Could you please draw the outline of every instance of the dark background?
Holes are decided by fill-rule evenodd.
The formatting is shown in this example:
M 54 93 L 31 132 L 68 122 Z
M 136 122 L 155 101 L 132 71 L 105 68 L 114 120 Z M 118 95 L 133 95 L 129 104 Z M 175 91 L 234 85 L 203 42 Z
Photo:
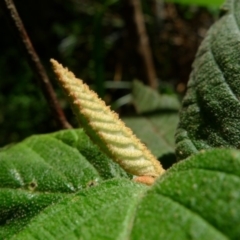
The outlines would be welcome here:
M 63 95 L 56 84 L 50 66 L 49 59 L 54 58 L 70 69 L 80 78 L 84 79 L 109 104 L 128 93 L 130 89 L 117 89 L 113 90 L 105 88 L 105 81 L 120 82 L 131 81 L 135 79 L 139 79 L 147 84 L 146 75 L 143 70 L 142 61 L 136 48 L 136 40 L 132 30 L 131 21 L 132 16 L 129 12 L 129 7 L 126 0 L 118 1 L 68 0 L 64 1 L 56 0 L 43 0 L 39 1 L 25 0 L 19 0 L 15 3 L 30 38 L 42 62 L 46 69 L 68 119 L 76 127 L 76 123 Z M 152 56 L 161 92 L 177 92 L 181 97 L 184 93 L 191 69 L 191 65 L 198 47 L 208 29 L 217 18 L 218 14 L 217 8 L 209 8 L 193 5 L 182 5 L 171 3 L 164 3 L 154 0 L 142 1 L 142 9 L 152 52 Z M 5 15 L 4 11 L 0 8 L 0 28 L 2 32 L 0 40 L 0 146 L 20 140 L 29 135 L 50 132 L 58 130 L 52 116 L 31 69 L 28 65 L 25 54 Z M 127 108 L 117 109 L 122 116 L 127 112 Z

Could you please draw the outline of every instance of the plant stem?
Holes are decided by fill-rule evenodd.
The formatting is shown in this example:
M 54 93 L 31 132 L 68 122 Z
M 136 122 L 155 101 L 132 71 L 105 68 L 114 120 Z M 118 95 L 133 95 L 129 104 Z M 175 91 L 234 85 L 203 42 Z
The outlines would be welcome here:
M 15 32 L 19 39 L 21 44 L 25 50 L 27 56 L 28 62 L 33 72 L 36 76 L 38 80 L 43 94 L 45 98 L 49 105 L 52 114 L 58 126 L 62 129 L 72 128 L 68 122 L 60 106 L 53 88 L 51 83 L 43 66 L 31 42 L 25 29 L 22 21 L 12 0 L 4 0 L 3 8 L 13 27 L 14 32 Z
M 146 31 L 142 9 L 140 0 L 126 0 L 125 2 L 131 10 L 130 11 L 131 13 L 129 17 L 129 20 L 133 26 L 133 32 L 130 34 L 134 34 L 136 36 L 134 37 L 138 42 L 138 52 L 140 56 L 142 59 L 143 65 L 145 72 L 146 78 L 149 84 L 152 88 L 157 88 L 158 84 L 157 80 L 157 76 L 153 61 L 152 53 L 151 49 L 149 45 L 149 39 Z

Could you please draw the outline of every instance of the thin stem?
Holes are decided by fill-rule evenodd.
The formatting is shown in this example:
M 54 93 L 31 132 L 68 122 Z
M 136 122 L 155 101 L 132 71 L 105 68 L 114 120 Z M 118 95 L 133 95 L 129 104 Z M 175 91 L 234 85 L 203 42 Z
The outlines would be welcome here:
M 13 26 L 14 31 L 18 37 L 22 45 L 25 50 L 29 64 L 33 72 L 37 77 L 40 84 L 41 89 L 45 98 L 48 103 L 53 116 L 56 122 L 61 129 L 71 128 L 71 126 L 68 122 L 60 106 L 53 88 L 51 83 L 43 66 L 41 63 L 39 58 L 31 42 L 25 29 L 22 21 L 12 0 L 4 0 L 5 4 L 2 4 L 8 18 Z
M 149 40 L 145 25 L 145 23 L 140 0 L 126 0 L 125 2 L 128 4 L 131 9 L 132 14 L 130 15 L 132 16 L 130 20 L 131 20 L 134 28 L 134 30 L 132 34 L 135 34 L 135 38 L 137 39 L 138 43 L 138 52 L 142 59 L 146 77 L 149 84 L 152 88 L 156 88 L 158 86 L 157 77 L 156 71 L 154 66 L 151 48 L 150 48 L 149 44 Z

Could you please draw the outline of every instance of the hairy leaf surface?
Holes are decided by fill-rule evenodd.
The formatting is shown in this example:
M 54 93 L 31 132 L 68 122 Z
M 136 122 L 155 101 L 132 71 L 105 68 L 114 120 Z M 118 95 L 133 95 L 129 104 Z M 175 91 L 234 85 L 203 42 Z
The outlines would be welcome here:
M 100 239 L 126 239 L 129 234 L 130 225 L 133 220 L 136 206 L 139 201 L 142 194 L 146 187 L 142 185 L 134 183 L 125 179 L 117 179 L 113 180 L 109 180 L 100 184 L 99 185 L 80 192 L 48 208 L 32 221 L 22 232 L 12 239 L 31 239 L 35 238 L 42 239 Z M 40 234 L 38 229 L 42 229 Z
M 180 123 L 177 131 L 176 138 L 177 148 L 176 152 L 179 159 L 183 159 L 192 154 L 194 154 L 201 150 L 216 147 L 230 147 L 239 148 L 240 144 L 240 104 L 239 100 L 240 96 L 240 87 L 239 83 L 240 75 L 240 33 L 239 29 L 240 23 L 240 1 L 234 0 L 229 0 L 223 7 L 222 16 L 217 23 L 213 25 L 204 41 L 202 43 L 196 56 L 189 82 L 187 93 L 184 99 L 180 117 Z
M 57 133 L 31 137 L 20 143 L 8 148 L 4 149 L 0 152 L 0 239 L 4 239 L 19 231 L 25 225 L 36 215 L 48 206 L 54 204 L 65 197 L 88 187 L 99 183 L 105 179 L 116 177 L 123 177 L 128 178 L 128 175 L 116 164 L 99 151 L 97 147 L 93 145 L 83 131 L 84 130 L 73 130 L 61 131 Z
M 31 137 L 16 145 L 2 150 L 0 154 L 0 181 L 0 239 L 7 239 L 99 239 L 182 239 L 238 239 L 240 235 L 240 152 L 236 150 L 213 150 L 201 153 L 175 165 L 162 175 L 152 187 L 147 187 L 132 181 L 119 170 L 108 173 L 108 177 L 105 176 L 106 172 L 99 172 L 100 165 L 93 164 L 93 159 L 88 158 L 88 149 L 97 153 L 97 149 L 89 148 L 90 142 L 81 130 L 66 130 L 57 133 Z M 111 168 L 119 168 L 114 163 Z M 85 149 L 84 156 L 80 149 Z
M 199 154 L 177 164 L 166 172 L 147 193 L 138 206 L 131 234 L 131 239 L 169 239 L 173 240 L 192 239 L 206 240 L 213 239 L 239 239 L 240 233 L 239 223 L 240 219 L 240 153 L 233 150 L 211 150 L 211 151 Z

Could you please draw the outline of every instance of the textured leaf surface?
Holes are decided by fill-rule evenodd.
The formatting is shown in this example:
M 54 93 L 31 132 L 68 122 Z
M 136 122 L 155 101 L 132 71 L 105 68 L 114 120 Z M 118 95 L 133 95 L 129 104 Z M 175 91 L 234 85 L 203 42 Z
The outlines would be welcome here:
M 183 159 L 192 154 L 196 153 L 200 150 L 215 147 L 230 147 L 239 148 L 240 144 L 240 104 L 239 100 L 240 94 L 240 87 L 239 83 L 240 75 L 240 34 L 239 30 L 240 22 L 240 1 L 234 0 L 229 0 L 223 7 L 224 13 L 220 19 L 210 30 L 207 36 L 199 48 L 188 85 L 188 90 L 183 102 L 183 105 L 180 116 L 180 123 L 177 131 L 176 138 L 177 148 L 176 152 L 179 159 Z
M 177 164 L 160 177 L 153 187 L 148 187 L 133 182 L 126 178 L 121 178 L 102 180 L 90 164 L 85 170 L 89 170 L 88 175 L 83 182 L 78 177 L 70 179 L 70 173 L 74 174 L 79 165 L 71 164 L 72 159 L 64 163 L 69 174 L 62 172 L 60 161 L 57 166 L 52 162 L 52 171 L 57 168 L 56 174 L 62 173 L 62 178 L 59 182 L 63 187 L 59 190 L 59 186 L 54 186 L 54 181 L 50 179 L 40 187 L 40 174 L 34 174 L 34 166 L 27 164 L 23 157 L 20 162 L 24 163 L 21 168 L 15 163 L 15 176 L 11 178 L 7 171 L 2 178 L 0 192 L 0 235 L 0 239 L 100 239 L 172 239 L 182 240 L 193 239 L 239 239 L 240 233 L 240 152 L 233 150 L 213 150 L 198 154 Z M 19 156 L 27 156 L 23 149 L 29 143 L 33 144 L 31 138 L 3 152 L 17 151 Z M 31 176 L 35 176 L 34 185 L 26 179 Z M 9 165 L 4 165 L 12 170 L 12 159 L 8 159 Z M 68 145 L 61 145 L 61 150 L 55 151 L 55 156 L 58 151 L 65 152 L 64 146 Z M 100 178 L 98 182 L 93 183 L 91 179 Z M 47 176 L 42 169 L 42 177 Z M 49 169 L 49 177 L 54 174 Z M 90 180 L 91 184 L 85 184 L 86 180 Z M 16 150 L 17 146 L 25 146 Z M 19 174 L 23 180 L 19 182 Z M 47 135 L 52 141 L 52 135 Z M 45 164 L 51 161 L 45 159 Z M 0 161 L 2 161 L 2 155 L 0 155 Z M 75 192 L 73 187 L 78 188 Z M 31 175 L 27 174 L 31 171 Z
M 49 136 L 52 136 L 58 139 L 68 145 L 75 148 L 86 158 L 88 162 L 90 162 L 93 167 L 97 170 L 102 179 L 107 179 L 115 177 L 126 177 L 128 176 L 125 171 L 121 168 L 98 149 L 98 147 L 94 144 L 93 144 L 89 138 L 82 129 L 77 129 L 79 130 L 74 130 L 64 131 L 60 131 L 52 134 Z
M 13 239 L 31 239 L 35 238 L 42 239 L 127 239 L 130 229 L 131 231 L 130 225 L 133 220 L 136 207 L 140 196 L 146 187 L 142 185 L 134 183 L 124 179 L 117 179 L 102 183 L 100 186 L 93 187 L 72 196 L 47 209 L 37 217 L 33 221 L 31 224 Z M 41 234 L 37 231 L 42 228 Z
M 169 239 L 173 240 L 192 239 L 206 240 L 213 239 L 239 239 L 240 235 L 240 153 L 233 150 L 212 150 L 208 152 L 199 154 L 179 163 L 164 174 L 142 200 L 138 206 L 131 236 L 132 239 Z
M 159 177 L 164 171 L 164 170 L 159 162 L 139 139 L 132 133 L 131 129 L 127 128 L 118 115 L 107 106 L 104 101 L 99 98 L 96 93 L 91 90 L 81 79 L 76 78 L 74 74 L 55 60 L 51 58 L 51 62 L 59 84 L 65 93 L 77 118 L 90 138 L 98 145 L 100 149 L 121 166 L 128 173 L 138 176 L 144 176 Z
M 109 178 L 118 177 L 127 177 L 127 175 L 118 165 L 114 163 L 99 151 L 97 147 L 92 144 L 82 130 L 70 130 L 66 131 L 61 131 L 55 134 L 51 134 L 31 137 L 20 143 L 9 148 L 3 149 L 0 153 L 0 240 L 17 232 L 35 216 L 48 206 L 54 204 L 65 197 Z

